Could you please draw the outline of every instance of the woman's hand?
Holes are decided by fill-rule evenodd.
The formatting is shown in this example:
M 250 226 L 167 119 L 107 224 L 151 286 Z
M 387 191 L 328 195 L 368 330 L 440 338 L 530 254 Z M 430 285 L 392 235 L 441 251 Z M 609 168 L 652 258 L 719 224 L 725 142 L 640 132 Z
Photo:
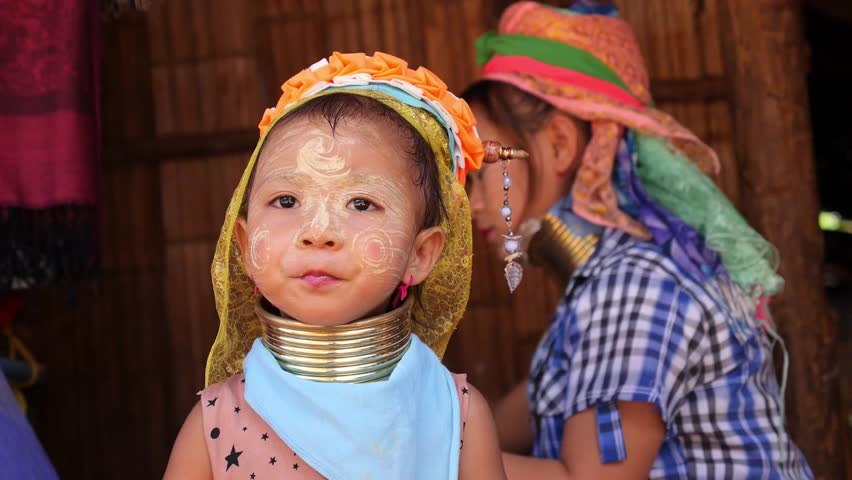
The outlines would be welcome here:
M 532 448 L 533 442 L 533 432 L 530 425 L 529 404 L 527 397 L 527 388 L 528 380 L 524 378 L 508 395 L 498 402 L 495 408 L 496 424 L 500 446 L 503 451 L 520 454 L 528 454 Z

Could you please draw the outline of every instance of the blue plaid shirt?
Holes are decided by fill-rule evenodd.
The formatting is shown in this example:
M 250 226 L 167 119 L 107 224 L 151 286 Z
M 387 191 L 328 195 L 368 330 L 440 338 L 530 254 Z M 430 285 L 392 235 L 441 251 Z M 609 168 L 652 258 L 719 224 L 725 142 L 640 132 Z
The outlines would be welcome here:
M 574 414 L 594 407 L 597 417 L 599 447 L 603 463 L 623 461 L 629 453 L 625 448 L 617 401 L 649 402 L 657 406 L 668 431 L 648 478 L 655 479 L 810 479 L 814 478 L 803 456 L 785 431 L 780 403 L 781 396 L 773 368 L 770 340 L 753 319 L 753 304 L 729 281 L 720 279 L 700 284 L 686 275 L 653 244 L 643 243 L 618 230 L 605 230 L 596 254 L 574 273 L 550 327 L 534 355 L 528 392 L 535 438 L 533 455 L 542 458 L 559 459 L 565 421 Z

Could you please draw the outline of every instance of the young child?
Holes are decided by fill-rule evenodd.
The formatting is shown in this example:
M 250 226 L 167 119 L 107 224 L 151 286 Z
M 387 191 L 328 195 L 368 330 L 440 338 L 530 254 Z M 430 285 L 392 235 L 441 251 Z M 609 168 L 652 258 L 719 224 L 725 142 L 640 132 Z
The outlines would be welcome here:
M 335 54 L 286 81 L 277 107 L 266 111 L 260 124 L 261 137 L 230 203 L 211 270 L 221 327 L 208 359 L 207 386 L 177 437 L 165 478 L 419 479 L 504 478 L 494 424 L 486 400 L 460 376 L 450 374 L 438 360 L 467 303 L 471 269 L 471 230 L 469 209 L 462 182 L 467 172 L 478 168 L 484 154 L 467 104 L 450 93 L 443 82 L 426 69 L 410 70 L 404 61 L 390 55 Z

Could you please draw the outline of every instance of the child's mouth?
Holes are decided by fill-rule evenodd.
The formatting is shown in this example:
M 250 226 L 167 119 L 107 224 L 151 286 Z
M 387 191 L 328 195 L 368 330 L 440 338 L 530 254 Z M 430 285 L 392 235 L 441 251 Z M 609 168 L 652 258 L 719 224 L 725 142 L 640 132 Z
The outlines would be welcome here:
M 298 278 L 313 287 L 321 287 L 333 284 L 340 281 L 340 279 L 328 273 L 320 271 L 311 271 L 304 274 Z

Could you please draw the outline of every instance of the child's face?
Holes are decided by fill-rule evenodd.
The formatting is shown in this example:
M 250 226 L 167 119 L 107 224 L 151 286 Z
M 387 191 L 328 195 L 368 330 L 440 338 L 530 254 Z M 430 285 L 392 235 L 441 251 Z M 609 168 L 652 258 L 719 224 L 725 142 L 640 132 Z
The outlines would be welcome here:
M 265 298 L 288 315 L 302 322 L 318 325 L 339 325 L 382 311 L 400 283 L 414 275 L 417 284 L 427 276 L 443 247 L 443 232 L 437 228 L 419 231 L 422 214 L 422 195 L 412 180 L 412 162 L 407 153 L 379 127 L 363 122 L 355 128 L 348 122 L 339 123 L 335 132 L 323 120 L 299 119 L 269 137 L 259 157 L 248 205 L 248 217 L 237 224 L 237 235 L 246 268 Z

